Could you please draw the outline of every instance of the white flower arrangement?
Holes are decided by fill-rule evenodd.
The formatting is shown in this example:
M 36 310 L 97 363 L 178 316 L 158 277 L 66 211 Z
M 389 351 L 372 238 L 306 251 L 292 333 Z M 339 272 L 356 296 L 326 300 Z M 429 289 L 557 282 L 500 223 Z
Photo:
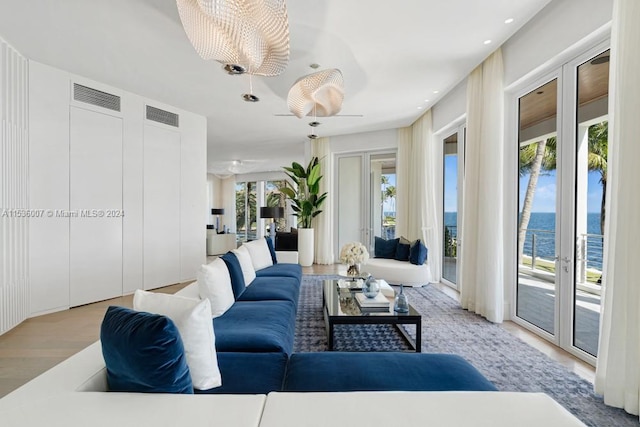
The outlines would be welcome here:
M 369 254 L 366 248 L 362 243 L 358 242 L 351 242 L 346 244 L 341 248 L 340 255 L 340 262 L 344 264 L 351 265 L 364 262 L 369 259 Z

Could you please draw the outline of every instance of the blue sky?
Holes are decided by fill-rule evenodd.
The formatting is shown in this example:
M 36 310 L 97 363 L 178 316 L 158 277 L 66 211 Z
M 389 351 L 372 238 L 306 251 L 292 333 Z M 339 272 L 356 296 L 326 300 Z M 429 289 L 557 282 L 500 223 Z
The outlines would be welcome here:
M 556 212 L 556 172 L 553 171 L 539 177 L 536 191 L 534 197 L 532 212 Z M 599 213 L 600 209 L 602 193 L 602 186 L 599 181 L 600 177 L 599 172 L 590 172 L 588 175 L 588 188 L 587 211 L 590 213 Z M 520 205 L 523 203 L 529 178 L 529 175 L 524 175 L 520 180 Z

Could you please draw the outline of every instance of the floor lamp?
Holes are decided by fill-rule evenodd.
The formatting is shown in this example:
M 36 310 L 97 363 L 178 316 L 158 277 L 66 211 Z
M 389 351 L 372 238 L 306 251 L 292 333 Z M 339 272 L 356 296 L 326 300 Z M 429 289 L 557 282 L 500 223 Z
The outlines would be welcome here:
M 269 234 L 275 246 L 276 223 L 275 222 L 276 219 L 284 218 L 284 207 L 260 207 L 260 218 L 269 218 L 273 219 L 270 225 L 270 230 Z
M 219 221 L 220 215 L 224 215 L 224 209 L 222 208 L 212 208 L 211 210 L 211 214 L 214 215 L 216 215 L 216 230 L 218 234 L 220 234 L 219 223 Z

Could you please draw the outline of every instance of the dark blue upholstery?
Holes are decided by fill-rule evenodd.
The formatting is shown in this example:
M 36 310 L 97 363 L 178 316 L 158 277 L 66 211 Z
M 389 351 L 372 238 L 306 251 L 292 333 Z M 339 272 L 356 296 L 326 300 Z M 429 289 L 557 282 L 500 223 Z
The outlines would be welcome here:
M 134 310 L 123 307 L 109 306 L 101 325 L 100 338 L 107 372 L 108 390 L 116 392 L 178 393 L 193 394 L 193 386 L 184 351 L 182 340 L 176 326 L 168 317 Z
M 443 354 L 403 353 L 369 353 L 326 352 L 322 353 L 296 353 L 291 356 L 286 373 L 283 391 L 296 392 L 391 391 L 496 391 L 495 386 L 470 364 L 459 356 Z
M 225 263 L 229 272 L 231 280 L 232 289 L 234 296 L 236 300 L 241 296 L 245 289 L 245 282 L 241 267 L 239 262 L 235 254 L 231 252 L 227 252 L 226 254 L 221 257 Z
M 396 251 L 394 258 L 395 260 L 400 261 L 409 261 L 410 253 L 410 244 L 404 244 L 406 243 L 399 242 L 397 246 Z
M 291 277 L 297 279 L 300 283 L 302 276 L 302 268 L 299 264 L 281 263 L 264 268 L 260 270 L 256 271 L 256 277 Z
M 410 250 L 409 261 L 413 264 L 418 265 L 422 265 L 426 260 L 428 255 L 428 251 L 425 245 L 418 239 L 411 244 Z
M 292 353 L 295 328 L 296 305 L 289 301 L 274 301 L 236 301 L 231 308 L 221 316 L 213 319 L 216 338 L 216 351 L 221 352 L 282 352 L 288 354 Z
M 399 240 L 398 238 L 389 240 L 386 240 L 376 236 L 375 239 L 374 250 L 375 248 L 375 257 L 377 258 L 394 259 L 396 252 L 397 247 Z
M 270 253 L 272 260 L 273 265 L 276 265 L 277 263 L 277 258 L 274 247 L 274 244 L 271 238 L 269 237 L 265 237 Z
M 208 390 L 195 390 L 195 394 L 266 394 L 272 391 L 281 391 L 288 359 L 288 355 L 284 353 L 254 353 L 220 352 L 216 354 L 222 378 L 222 386 Z
M 237 301 L 258 301 L 281 300 L 293 302 L 297 310 L 300 289 L 300 281 L 294 278 L 288 277 L 256 277 L 240 296 Z

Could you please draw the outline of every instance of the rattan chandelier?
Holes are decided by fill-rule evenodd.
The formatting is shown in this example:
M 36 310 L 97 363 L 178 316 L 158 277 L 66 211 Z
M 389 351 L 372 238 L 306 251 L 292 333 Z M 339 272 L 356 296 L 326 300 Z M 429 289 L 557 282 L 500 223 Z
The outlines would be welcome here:
M 213 59 L 225 65 L 225 70 L 231 74 L 241 74 L 245 73 L 266 76 L 273 76 L 281 74 L 287 66 L 289 57 L 289 28 L 285 0 L 177 0 L 178 11 L 185 31 L 191 43 L 202 58 L 206 60 Z
M 294 83 L 289 92 L 287 100 L 289 109 L 293 114 L 299 118 L 309 115 L 316 117 L 325 117 L 332 116 L 340 112 L 344 97 L 344 83 L 341 71 L 337 69 L 327 69 L 301 77 Z

